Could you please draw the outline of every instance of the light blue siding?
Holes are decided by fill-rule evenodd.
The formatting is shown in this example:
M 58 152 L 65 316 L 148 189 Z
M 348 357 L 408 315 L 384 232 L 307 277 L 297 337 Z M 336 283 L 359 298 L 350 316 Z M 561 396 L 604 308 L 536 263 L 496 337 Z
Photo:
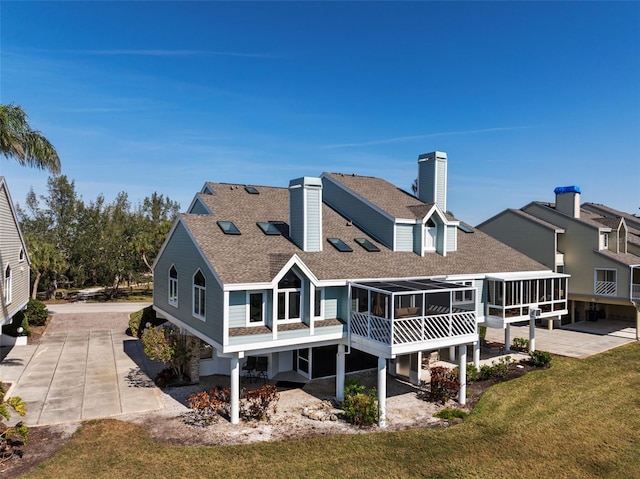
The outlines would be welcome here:
M 414 225 L 410 224 L 396 224 L 396 244 L 395 251 L 414 252 Z
M 191 240 L 183 224 L 178 223 L 156 264 L 154 271 L 154 304 L 163 310 L 217 342 L 222 343 L 223 339 L 223 291 L 213 275 L 206 265 L 201 255 Z M 193 276 L 199 268 L 202 272 L 206 281 L 206 321 L 193 317 Z M 173 263 L 178 273 L 178 307 L 173 306 L 168 303 L 168 272 Z
M 302 249 L 304 245 L 304 218 L 303 195 L 303 188 L 301 187 L 289 189 L 290 193 L 290 238 Z
M 393 249 L 393 243 L 394 225 L 392 220 L 338 186 L 331 180 L 327 178 L 323 178 L 323 198 L 326 203 L 366 232 L 370 236 L 391 249 Z
M 338 318 L 338 309 L 340 301 L 341 294 L 341 288 L 329 287 L 325 288 L 324 309 L 324 319 L 333 319 Z
M 230 292 L 229 297 L 229 305 L 228 312 L 229 328 L 242 327 L 246 327 L 246 293 L 242 291 L 240 292 Z

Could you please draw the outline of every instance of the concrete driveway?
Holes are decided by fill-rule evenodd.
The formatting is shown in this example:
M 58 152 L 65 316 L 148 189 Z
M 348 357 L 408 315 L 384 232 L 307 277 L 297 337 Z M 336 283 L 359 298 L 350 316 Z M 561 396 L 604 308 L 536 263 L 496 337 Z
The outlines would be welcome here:
M 74 303 L 61 305 L 51 305 L 49 309 L 53 316 L 39 344 L 14 347 L 7 352 L 4 347 L 1 354 L 6 355 L 0 364 L 0 378 L 11 383 L 10 396 L 20 396 L 27 404 L 27 415 L 24 419 L 29 426 L 44 425 L 114 416 L 163 408 L 160 393 L 150 379 L 162 367 L 147 359 L 138 340 L 126 335 L 129 313 L 145 307 L 150 303 Z M 18 419 L 15 414 L 12 419 Z

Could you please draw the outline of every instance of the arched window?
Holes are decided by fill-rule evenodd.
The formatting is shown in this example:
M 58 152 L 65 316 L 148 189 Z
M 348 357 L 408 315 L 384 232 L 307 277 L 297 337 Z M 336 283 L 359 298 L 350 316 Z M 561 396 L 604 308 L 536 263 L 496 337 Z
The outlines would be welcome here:
M 174 265 L 172 265 L 169 271 L 168 297 L 168 302 L 172 305 L 178 307 L 178 274 L 176 269 Z
M 278 320 L 299 320 L 301 317 L 301 280 L 291 269 L 278 284 Z
M 22 262 L 25 260 L 25 252 L 23 248 L 21 248 L 19 254 L 19 261 Z
M 12 280 L 11 267 L 7 266 L 5 273 L 4 291 L 5 295 L 5 304 L 7 305 L 12 302 Z
M 205 308 L 206 302 L 206 280 L 204 276 L 200 270 L 198 270 L 193 279 L 193 315 L 198 318 L 204 320 L 206 319 L 206 312 Z

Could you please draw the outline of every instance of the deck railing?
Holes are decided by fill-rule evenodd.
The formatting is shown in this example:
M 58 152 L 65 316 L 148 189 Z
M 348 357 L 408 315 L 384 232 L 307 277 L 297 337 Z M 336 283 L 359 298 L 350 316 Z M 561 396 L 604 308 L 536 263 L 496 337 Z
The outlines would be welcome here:
M 640 284 L 633 284 L 632 287 L 632 295 L 631 299 L 634 301 L 640 301 Z
M 596 281 L 595 286 L 595 294 L 605 296 L 617 296 L 617 283 L 608 281 Z
M 475 312 L 468 312 L 395 319 L 393 320 L 363 313 L 351 312 L 351 333 L 378 342 L 389 345 L 401 345 L 462 336 L 476 333 L 476 321 Z

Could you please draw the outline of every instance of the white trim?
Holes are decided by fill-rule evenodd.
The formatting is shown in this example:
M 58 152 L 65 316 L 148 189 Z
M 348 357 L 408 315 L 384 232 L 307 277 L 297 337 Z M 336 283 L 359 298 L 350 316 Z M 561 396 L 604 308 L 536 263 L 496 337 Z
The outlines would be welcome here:
M 3 284 L 4 304 L 6 305 L 10 305 L 12 301 L 12 280 L 13 275 L 11 266 L 8 264 L 4 271 L 4 280 Z M 7 274 L 8 271 L 8 276 Z
M 192 312 L 192 316 L 202 321 L 206 321 L 206 276 L 202 272 L 200 268 L 198 268 L 192 277 L 192 306 L 191 310 Z M 203 276 L 205 284 L 204 286 L 196 285 L 195 282 L 195 278 L 199 272 Z M 203 294 L 204 300 L 203 307 L 204 311 L 200 311 L 200 301 Z M 196 289 L 200 292 L 198 296 L 198 309 L 196 312 Z M 204 314 L 200 313 L 204 312 Z
M 177 308 L 179 299 L 179 280 L 177 268 L 176 268 L 174 263 L 172 263 L 168 271 L 168 288 L 167 295 L 168 293 L 167 302 L 168 304 Z M 173 268 L 176 272 L 176 278 L 171 278 L 171 271 Z M 172 296 L 172 283 L 175 283 L 175 294 L 176 295 Z

